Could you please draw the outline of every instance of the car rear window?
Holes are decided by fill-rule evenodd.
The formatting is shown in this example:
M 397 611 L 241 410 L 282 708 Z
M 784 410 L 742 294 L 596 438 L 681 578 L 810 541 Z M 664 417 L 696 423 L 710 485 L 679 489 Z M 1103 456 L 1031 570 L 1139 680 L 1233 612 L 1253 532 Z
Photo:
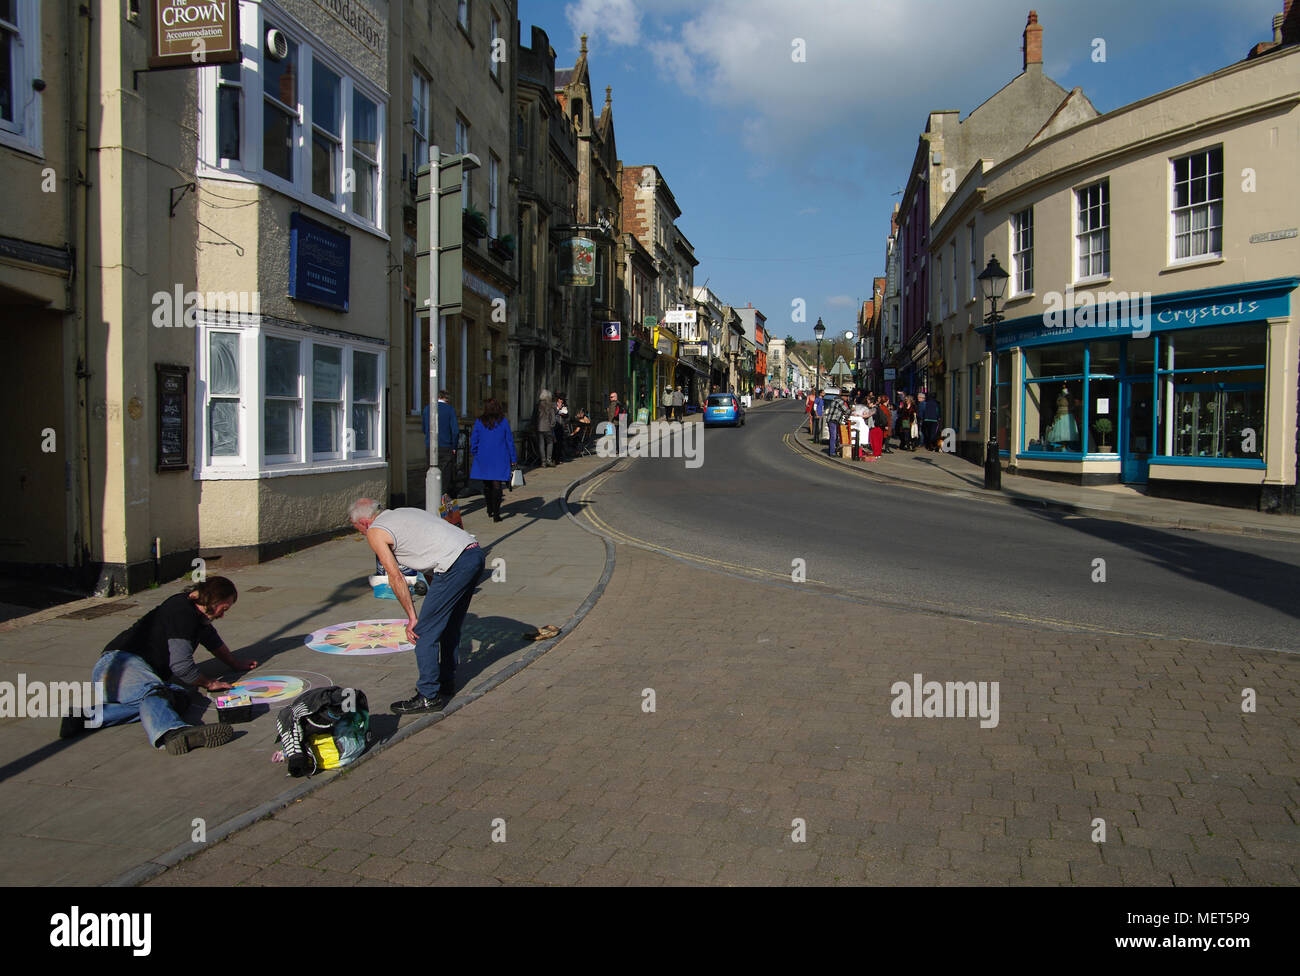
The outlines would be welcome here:
M 710 395 L 707 403 L 711 406 L 731 406 L 733 403 L 733 398 L 729 395 Z

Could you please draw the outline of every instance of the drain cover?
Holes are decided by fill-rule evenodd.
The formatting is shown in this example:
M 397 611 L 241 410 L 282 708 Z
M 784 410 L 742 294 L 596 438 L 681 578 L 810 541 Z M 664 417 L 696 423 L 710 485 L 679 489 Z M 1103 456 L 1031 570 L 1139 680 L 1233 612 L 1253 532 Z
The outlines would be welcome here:
M 127 609 L 137 607 L 135 603 L 117 601 L 90 606 L 66 614 L 60 615 L 59 619 L 89 620 L 109 615 Z

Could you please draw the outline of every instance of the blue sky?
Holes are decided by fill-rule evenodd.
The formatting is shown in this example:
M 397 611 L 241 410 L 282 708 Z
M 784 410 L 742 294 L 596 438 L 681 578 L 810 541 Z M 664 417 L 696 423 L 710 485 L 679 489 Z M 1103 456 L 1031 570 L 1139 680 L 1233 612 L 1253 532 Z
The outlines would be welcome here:
M 548 33 L 561 68 L 576 62 L 580 33 L 587 32 L 594 105 L 611 85 L 618 152 L 625 165 L 653 163 L 661 169 L 684 213 L 678 222 L 701 260 L 695 276 L 729 304 L 753 304 L 766 314 L 772 334 L 809 338 L 819 315 L 832 332 L 854 328 L 859 301 L 870 297 L 871 279 L 884 274 L 884 246 L 890 218 L 929 110 L 958 109 L 963 117 L 1022 70 L 1021 36 L 1032 2 L 933 0 L 519 0 L 520 33 L 527 40 L 535 23 Z M 1283 0 L 1094 0 L 1084 3 L 1033 2 L 1043 29 L 1044 71 L 1066 89 L 1079 86 L 1102 113 L 1239 61 L 1254 43 L 1272 39 L 1271 20 Z M 807 322 L 791 321 L 792 301 L 806 301 Z M 803 41 L 804 61 L 793 60 L 796 38 Z

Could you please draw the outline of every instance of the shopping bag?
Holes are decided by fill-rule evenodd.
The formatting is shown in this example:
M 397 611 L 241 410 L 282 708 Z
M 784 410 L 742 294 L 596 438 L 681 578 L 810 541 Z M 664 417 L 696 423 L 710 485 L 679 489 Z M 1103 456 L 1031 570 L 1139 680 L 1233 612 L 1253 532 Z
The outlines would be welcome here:
M 522 469 L 515 468 L 512 472 L 510 482 L 511 489 L 517 488 L 521 488 L 525 486 L 525 479 Z
M 463 526 L 462 519 L 457 500 L 451 499 L 450 496 L 444 493 L 440 499 L 439 513 L 440 517 L 451 524 L 459 527 Z

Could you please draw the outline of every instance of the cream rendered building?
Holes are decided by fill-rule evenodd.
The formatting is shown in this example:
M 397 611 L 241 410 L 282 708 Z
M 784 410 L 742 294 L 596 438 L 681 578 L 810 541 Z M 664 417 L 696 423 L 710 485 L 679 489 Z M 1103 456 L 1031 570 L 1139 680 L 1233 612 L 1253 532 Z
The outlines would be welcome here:
M 982 163 L 965 181 L 936 224 L 934 248 L 958 244 L 956 281 L 948 273 L 944 338 L 951 366 L 960 365 L 961 387 L 951 367 L 948 397 L 962 403 L 958 426 L 977 444 L 988 438 L 987 384 L 991 359 L 984 351 L 983 303 L 972 279 L 994 255 L 1010 275 L 998 330 L 999 436 L 1008 464 L 1016 471 L 1082 483 L 1146 483 L 1150 493 L 1294 512 L 1297 465 L 1297 352 L 1300 330 L 1292 302 L 1300 276 L 1300 199 L 1294 193 L 1300 162 L 1300 47 L 1289 46 L 1237 64 L 1039 140 L 986 172 Z M 961 243 L 974 237 L 974 254 Z
M 3 561 L 62 573 L 105 594 L 203 569 L 210 573 L 325 537 L 346 523 L 346 505 L 360 493 L 383 497 L 388 483 L 386 452 L 389 229 L 385 215 L 388 36 L 386 0 L 244 2 L 239 5 L 242 62 L 146 72 L 151 4 L 57 4 L 19 2 L 28 126 L 0 137 L 0 179 L 14 188 L 0 234 L 16 242 L 0 248 L 0 299 L 11 340 L 5 416 L 21 418 L 15 438 L 18 478 L 6 478 L 3 501 L 14 513 Z M 42 451 L 42 429 L 56 434 Z

